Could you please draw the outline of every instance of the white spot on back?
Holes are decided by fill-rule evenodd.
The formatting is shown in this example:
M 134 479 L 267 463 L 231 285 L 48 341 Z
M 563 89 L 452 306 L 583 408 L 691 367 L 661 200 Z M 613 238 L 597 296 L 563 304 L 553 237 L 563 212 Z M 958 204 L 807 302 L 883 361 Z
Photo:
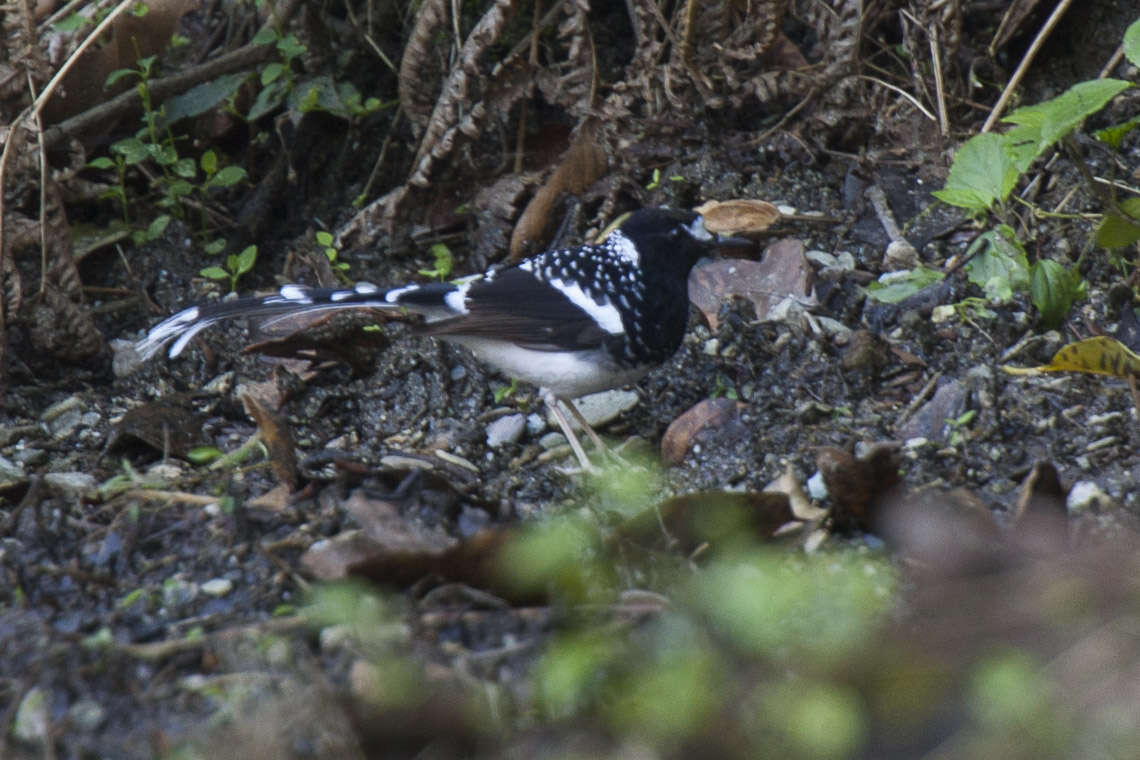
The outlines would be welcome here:
M 354 287 L 355 292 L 358 294 L 367 296 L 371 295 L 375 295 L 380 292 L 380 288 L 368 282 L 358 282 Z
M 470 284 L 465 282 L 455 290 L 448 293 L 444 296 L 444 301 L 447 307 L 457 314 L 463 314 L 468 312 L 466 301 L 466 297 Z
M 308 296 L 306 288 L 296 285 L 285 285 L 279 290 L 280 296 L 288 301 L 304 303 L 310 303 L 311 299 Z

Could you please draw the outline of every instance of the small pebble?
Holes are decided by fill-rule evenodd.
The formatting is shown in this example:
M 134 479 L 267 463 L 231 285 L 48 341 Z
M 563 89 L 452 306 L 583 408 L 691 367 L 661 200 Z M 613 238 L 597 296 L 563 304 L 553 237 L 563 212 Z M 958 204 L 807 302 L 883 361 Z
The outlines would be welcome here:
M 202 584 L 200 588 L 204 594 L 214 597 L 223 597 L 232 591 L 233 587 L 233 582 L 225 578 L 214 578 Z
M 514 414 L 497 418 L 486 426 L 486 437 L 487 445 L 492 448 L 498 448 L 507 444 L 517 443 L 520 439 L 527 426 L 527 419 L 521 414 Z

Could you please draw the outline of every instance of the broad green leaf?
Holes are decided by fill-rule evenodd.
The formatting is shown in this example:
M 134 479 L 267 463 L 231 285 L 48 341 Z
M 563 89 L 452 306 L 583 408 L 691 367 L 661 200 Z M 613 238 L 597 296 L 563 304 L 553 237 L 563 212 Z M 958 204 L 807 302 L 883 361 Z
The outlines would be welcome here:
M 111 144 L 111 150 L 123 156 L 124 162 L 128 165 L 134 165 L 146 160 L 150 155 L 147 147 L 142 141 L 137 138 L 126 138 Z
M 262 70 L 260 76 L 260 80 L 263 86 L 271 83 L 278 79 L 284 71 L 284 65 L 279 62 L 274 62 L 266 65 Z
M 109 89 L 120 80 L 125 77 L 133 75 L 136 76 L 140 75 L 135 69 L 123 68 L 111 72 L 107 77 L 104 84 L 104 89 Z
M 263 45 L 275 42 L 278 38 L 278 32 L 271 26 L 267 26 L 258 31 L 258 32 L 252 40 L 250 44 L 255 45 Z
M 193 186 L 184 180 L 177 180 L 169 184 L 166 190 L 166 194 L 172 198 L 181 198 L 191 194 L 193 191 Z
M 216 280 L 227 280 L 230 278 L 230 274 L 223 268 L 216 266 L 211 266 L 200 270 L 200 275 L 209 279 Z
M 896 304 L 917 293 L 927 287 L 944 279 L 944 272 L 921 266 L 900 276 L 898 272 L 883 276 L 888 279 L 868 284 L 865 289 L 871 298 L 882 303 Z
M 194 448 L 187 452 L 187 459 L 193 464 L 200 465 L 210 463 L 223 455 L 222 451 L 216 447 L 212 446 L 204 446 Z
M 113 168 L 115 164 L 110 158 L 104 157 L 98 157 L 87 163 L 88 167 L 99 169 L 108 169 Z
M 979 237 L 971 247 L 971 252 L 975 247 L 984 246 L 983 250 L 971 258 L 965 268 L 970 282 L 982 288 L 991 303 L 1007 303 L 1016 291 L 1024 290 L 1029 285 L 1029 265 L 1025 251 L 1012 228 L 1002 225 Z
M 226 246 L 226 240 L 221 238 L 209 242 L 204 247 L 205 252 L 210 255 L 216 255 L 222 253 Z
M 218 166 L 217 155 L 213 150 L 208 150 L 202 154 L 200 161 L 200 166 L 207 176 L 213 176 L 217 171 Z
M 146 235 L 147 239 L 151 241 L 155 240 L 161 237 L 164 233 L 171 220 L 171 215 L 163 214 L 155 218 L 148 227 Z
M 182 158 L 177 161 L 173 167 L 174 174 L 185 179 L 194 179 L 197 174 L 197 169 L 192 158 Z
M 164 101 L 167 123 L 171 124 L 183 118 L 192 118 L 208 111 L 224 101 L 239 89 L 248 77 L 248 73 L 237 73 L 223 76 L 196 86 L 181 94 L 173 96 Z
M 74 13 L 52 24 L 52 28 L 59 32 L 68 32 L 75 31 L 91 23 L 91 19 L 79 13 Z
M 1083 119 L 1101 109 L 1114 97 L 1129 86 L 1129 82 L 1113 79 L 1081 81 L 1057 97 L 1044 102 L 1020 108 L 1010 114 L 1002 121 L 1019 125 L 1025 129 L 1011 131 L 1005 136 L 1007 140 L 1031 140 L 1035 143 L 1034 158 L 1053 145 L 1080 124 Z M 1019 167 L 1024 166 L 1021 161 L 1017 161 Z
M 1060 323 L 1080 294 L 1081 281 L 1078 275 L 1066 269 L 1056 261 L 1041 259 L 1034 263 L 1030 271 L 1030 293 L 1032 301 L 1041 316 L 1043 324 L 1047 327 L 1053 327 Z
M 965 208 L 978 213 L 988 210 L 995 201 L 1004 201 L 1016 182 L 1018 172 L 1003 148 L 1002 136 L 988 133 L 975 136 L 960 147 L 955 157 L 943 191 L 933 192 L 934 196 L 947 203 Z
M 283 81 L 277 81 L 263 88 L 258 94 L 246 117 L 250 121 L 254 121 L 279 107 L 285 98 L 286 89 Z
M 257 245 L 250 245 L 243 250 L 236 258 L 236 266 L 234 270 L 235 275 L 239 275 L 244 274 L 251 270 L 256 260 L 257 254 Z
M 1096 233 L 1096 244 L 1106 249 L 1122 248 L 1133 244 L 1140 240 L 1140 198 L 1130 198 L 1119 202 L 1119 207 L 1129 218 L 1125 218 L 1110 212 L 1105 215 Z
M 1115 150 L 1119 150 L 1126 135 L 1140 124 L 1140 115 L 1121 123 L 1095 132 L 1094 137 L 1098 140 L 1107 144 Z
M 1123 51 L 1126 58 L 1135 66 L 1140 66 L 1140 19 L 1130 25 L 1125 33 L 1123 43 Z
M 207 183 L 207 187 L 230 187 L 242 181 L 247 174 L 243 168 L 236 166 L 227 166 L 218 171 Z

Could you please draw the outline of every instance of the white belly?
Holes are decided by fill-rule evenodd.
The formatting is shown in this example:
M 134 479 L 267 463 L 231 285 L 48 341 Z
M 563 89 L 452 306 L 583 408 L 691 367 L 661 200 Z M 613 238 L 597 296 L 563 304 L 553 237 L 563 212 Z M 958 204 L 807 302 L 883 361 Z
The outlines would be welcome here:
M 446 336 L 446 340 L 465 347 L 481 360 L 499 369 L 508 376 L 547 389 L 559 397 L 572 399 L 584 395 L 633 383 L 646 375 L 650 368 L 619 369 L 601 352 L 596 350 L 571 353 L 548 352 L 524 348 L 509 343 L 464 336 Z

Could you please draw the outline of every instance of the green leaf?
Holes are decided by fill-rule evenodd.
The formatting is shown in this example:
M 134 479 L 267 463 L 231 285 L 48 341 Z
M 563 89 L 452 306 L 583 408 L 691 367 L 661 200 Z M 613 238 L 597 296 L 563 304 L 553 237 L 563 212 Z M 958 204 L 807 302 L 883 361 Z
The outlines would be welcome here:
M 217 155 L 213 150 L 208 150 L 202 154 L 199 164 L 208 177 L 214 175 L 217 171 L 218 164 Z
M 243 168 L 236 166 L 227 166 L 218 171 L 207 183 L 207 187 L 229 187 L 235 185 L 240 182 L 246 177 L 246 173 Z
M 185 118 L 192 118 L 208 111 L 224 101 L 238 90 L 250 75 L 246 73 L 237 73 L 223 76 L 213 80 L 197 85 L 183 93 L 170 97 L 164 101 L 167 123 L 171 124 Z
M 198 465 L 207 464 L 222 456 L 223 452 L 215 446 L 203 446 L 194 448 L 187 452 L 187 459 L 193 464 Z
M 992 303 L 1006 303 L 1012 299 L 1014 292 L 1026 289 L 1029 283 L 1029 266 L 1026 253 L 1012 228 L 1002 225 L 980 236 L 971 246 L 968 254 L 984 245 L 982 252 L 972 257 L 965 267 L 970 282 L 982 288 L 988 301 Z
M 137 138 L 131 137 L 116 142 L 111 145 L 111 150 L 123 156 L 124 162 L 128 165 L 134 165 L 146 160 L 150 155 L 147 147 L 142 141 Z
M 160 166 L 170 166 L 176 163 L 179 158 L 176 150 L 172 145 L 156 144 L 147 144 L 148 152 Z
M 284 82 L 277 81 L 262 89 L 258 94 L 246 117 L 250 121 L 254 121 L 279 107 L 284 100 L 286 89 Z
M 882 276 L 879 282 L 871 283 L 865 287 L 868 295 L 873 299 L 882 303 L 896 304 L 917 293 L 927 287 L 944 279 L 944 272 L 920 266 L 915 269 L 904 273 L 892 273 Z
M 185 179 L 194 179 L 197 174 L 197 169 L 192 158 L 181 158 L 174 164 L 173 169 L 174 174 Z
M 169 198 L 176 199 L 190 195 L 193 191 L 193 186 L 188 182 L 184 180 L 176 180 L 168 185 L 166 189 L 166 194 Z
M 250 44 L 255 45 L 263 45 L 275 42 L 278 38 L 278 33 L 272 26 L 268 26 L 259 30 L 252 40 Z
M 1096 233 L 1096 244 L 1107 249 L 1121 248 L 1129 246 L 1140 240 L 1140 198 L 1130 198 L 1119 202 L 1119 207 L 1128 217 L 1122 217 L 1113 213 L 1106 213 Z
M 1048 328 L 1055 327 L 1064 317 L 1080 294 L 1082 282 L 1076 272 L 1071 272 L 1055 261 L 1043 259 L 1034 263 L 1030 272 L 1030 294 L 1034 305 L 1040 314 L 1044 325 Z
M 1081 81 L 1056 98 L 1037 104 L 1020 108 L 1010 114 L 1003 121 L 1023 126 L 1024 130 L 1011 130 L 1007 138 L 1016 134 L 1018 141 L 1032 140 L 1034 144 L 1034 158 L 1053 145 L 1080 124 L 1083 119 L 1101 109 L 1114 97 L 1129 86 L 1129 82 L 1113 79 Z
M 1140 66 L 1140 19 L 1130 25 L 1125 33 L 1123 41 L 1123 51 L 1126 58 L 1135 66 Z
M 87 166 L 92 168 L 101 169 L 108 169 L 113 168 L 115 164 L 110 158 L 104 157 L 98 157 L 88 162 Z
M 139 72 L 133 69 L 123 68 L 111 72 L 107 77 L 104 84 L 104 89 L 109 89 L 120 80 L 128 76 L 139 76 Z
M 221 253 L 225 250 L 226 243 L 226 239 L 219 238 L 207 243 L 204 247 L 205 252 L 210 255 L 216 255 Z
M 260 80 L 262 85 L 265 86 L 277 80 L 285 70 L 284 64 L 277 62 L 267 64 L 261 71 Z
M 933 192 L 934 196 L 946 203 L 968 209 L 976 213 L 987 211 L 995 201 L 1004 201 L 1016 183 L 1018 172 L 1003 148 L 1003 136 L 987 133 L 973 137 L 960 147 L 955 157 L 944 190 Z
M 230 274 L 223 268 L 216 266 L 211 266 L 200 270 L 200 275 L 212 280 L 227 280 L 230 278 Z
M 307 49 L 305 45 L 299 42 L 298 38 L 294 35 L 290 34 L 279 40 L 277 44 L 277 48 L 287 60 L 294 58 L 304 53 Z
M 76 31 L 91 23 L 91 20 L 79 13 L 74 13 L 52 24 L 52 28 L 59 32 L 67 32 Z
M 1122 123 L 1105 128 L 1094 132 L 1094 137 L 1098 140 L 1105 143 L 1115 150 L 1119 150 L 1123 142 L 1123 138 L 1140 124 L 1140 115 Z
M 146 235 L 148 240 L 152 241 L 158 239 L 163 235 L 171 220 L 171 215 L 163 214 L 155 218 L 148 227 Z
M 241 275 L 246 273 L 252 269 L 256 260 L 257 254 L 257 245 L 250 245 L 243 250 L 236 258 L 236 268 L 233 270 L 236 275 Z
M 320 230 L 315 233 L 315 238 L 318 245 L 325 247 L 332 246 L 334 240 L 334 236 L 326 230 Z

